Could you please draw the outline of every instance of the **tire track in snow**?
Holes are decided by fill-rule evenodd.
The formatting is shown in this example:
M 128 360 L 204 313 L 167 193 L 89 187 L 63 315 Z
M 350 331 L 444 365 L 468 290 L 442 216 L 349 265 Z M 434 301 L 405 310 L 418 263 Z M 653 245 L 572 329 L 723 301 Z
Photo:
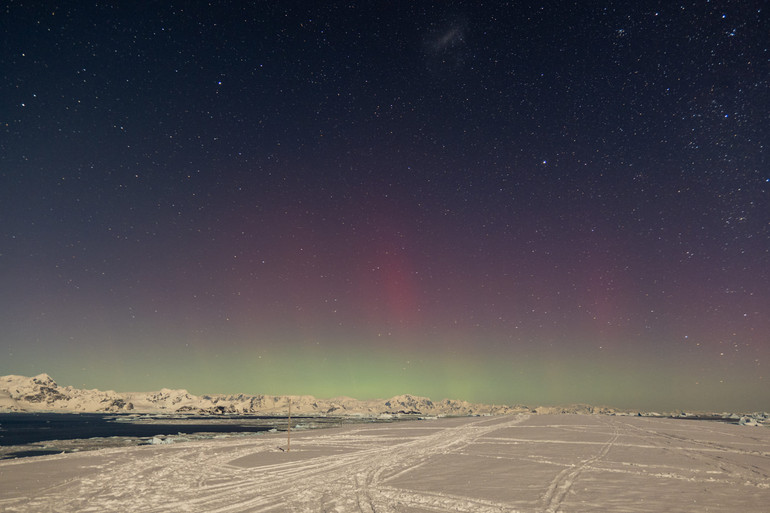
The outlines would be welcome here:
M 242 482 L 186 503 L 195 506 L 195 510 L 204 510 L 219 513 L 250 510 L 254 508 L 282 507 L 290 511 L 396 511 L 395 507 L 414 506 L 424 508 L 431 504 L 443 511 L 492 512 L 511 511 L 510 506 L 441 494 L 426 494 L 384 486 L 390 477 L 418 467 L 432 456 L 451 453 L 462 449 L 480 437 L 498 429 L 520 423 L 523 417 L 502 419 L 498 418 L 480 420 L 454 427 L 441 428 L 434 434 L 420 436 L 401 443 L 376 447 L 342 455 L 326 456 L 313 460 L 282 464 L 280 469 L 264 468 L 259 475 L 254 475 Z
M 116 457 L 102 465 L 98 474 L 79 477 L 67 488 L 26 500 L 7 503 L 9 511 L 52 511 L 137 512 L 202 511 L 220 513 L 250 511 L 395 511 L 395 506 L 441 511 L 491 512 L 512 511 L 509 505 L 438 493 L 423 493 L 386 486 L 386 481 L 423 466 L 433 456 L 460 452 L 479 438 L 500 429 L 520 423 L 526 416 L 474 419 L 451 426 L 423 424 L 419 428 L 432 434 L 416 433 L 411 426 L 351 430 L 346 433 L 307 435 L 298 447 L 301 452 L 302 443 L 311 450 L 351 451 L 248 468 L 231 464 L 234 460 L 259 454 L 276 456 L 275 439 L 253 440 L 236 444 L 201 442 L 128 451 L 115 451 Z M 406 428 L 404 442 L 393 438 L 401 427 Z M 378 436 L 382 429 L 386 436 Z
M 330 505 L 346 511 L 355 510 L 353 501 L 345 497 L 355 497 L 355 505 L 361 511 L 397 511 L 396 507 L 416 506 L 424 508 L 433 503 L 440 511 L 498 511 L 511 510 L 506 505 L 497 504 L 490 510 L 488 504 L 482 504 L 470 498 L 457 499 L 445 494 L 429 494 L 387 487 L 389 493 L 383 494 L 384 483 L 396 476 L 420 467 L 433 456 L 452 453 L 462 449 L 488 433 L 501 428 L 520 423 L 524 418 L 518 417 L 511 420 L 487 419 L 451 428 L 445 428 L 433 434 L 417 438 L 380 451 L 375 456 L 359 460 L 351 469 L 355 475 L 353 479 L 337 481 L 334 486 L 334 494 L 339 498 Z M 297 511 L 311 511 L 308 504 L 299 503 Z
M 770 488 L 770 476 L 761 468 L 748 464 L 741 464 L 734 461 L 728 461 L 723 457 L 725 454 L 767 457 L 768 452 L 731 447 L 714 442 L 699 440 L 695 438 L 672 434 L 657 430 L 635 425 L 627 424 L 639 436 L 655 447 L 661 450 L 676 452 L 696 462 L 692 468 L 700 468 L 704 464 L 727 476 L 737 484 L 747 484 L 761 488 Z M 716 479 L 710 475 L 706 480 L 711 481 Z
M 617 440 L 620 434 L 618 427 L 614 423 L 611 425 L 613 432 L 609 440 L 603 444 L 601 448 L 597 454 L 589 458 L 583 460 L 576 465 L 567 467 L 557 474 L 550 484 L 543 498 L 546 513 L 556 513 L 560 508 L 570 490 L 581 473 L 592 466 L 607 455 Z

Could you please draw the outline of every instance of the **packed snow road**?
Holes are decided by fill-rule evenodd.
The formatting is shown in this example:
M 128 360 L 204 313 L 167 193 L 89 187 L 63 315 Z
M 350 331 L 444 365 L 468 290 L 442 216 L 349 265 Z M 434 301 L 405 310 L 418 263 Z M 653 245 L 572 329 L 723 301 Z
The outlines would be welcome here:
M 766 510 L 770 502 L 770 429 L 701 421 L 579 415 L 518 416 L 444 419 L 374 425 L 356 425 L 326 430 L 295 433 L 288 453 L 284 434 L 147 447 L 113 449 L 0 462 L 0 510 L 11 512 L 407 512 L 557 512 L 602 511 L 609 512 Z

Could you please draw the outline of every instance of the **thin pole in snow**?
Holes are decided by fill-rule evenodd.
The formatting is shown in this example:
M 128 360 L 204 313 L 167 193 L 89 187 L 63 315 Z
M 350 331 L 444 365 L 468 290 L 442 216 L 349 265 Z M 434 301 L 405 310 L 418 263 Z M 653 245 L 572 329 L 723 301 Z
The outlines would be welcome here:
M 287 437 L 287 452 L 290 452 L 290 443 L 291 421 L 291 398 L 289 398 L 288 413 Z

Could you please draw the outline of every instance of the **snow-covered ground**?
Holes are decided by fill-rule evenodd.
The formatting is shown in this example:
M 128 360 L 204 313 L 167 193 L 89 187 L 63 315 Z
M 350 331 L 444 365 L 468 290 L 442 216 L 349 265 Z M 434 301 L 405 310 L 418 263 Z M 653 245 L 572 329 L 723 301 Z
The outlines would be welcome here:
M 702 421 L 592 415 L 520 415 L 499 417 L 452 418 L 380 425 L 355 425 L 325 430 L 293 433 L 290 452 L 286 452 L 285 433 L 237 439 L 212 440 L 180 444 L 111 449 L 0 462 L 0 510 L 10 512 L 241 512 L 253 511 L 478 512 L 619 512 L 770 511 L 770 429 Z

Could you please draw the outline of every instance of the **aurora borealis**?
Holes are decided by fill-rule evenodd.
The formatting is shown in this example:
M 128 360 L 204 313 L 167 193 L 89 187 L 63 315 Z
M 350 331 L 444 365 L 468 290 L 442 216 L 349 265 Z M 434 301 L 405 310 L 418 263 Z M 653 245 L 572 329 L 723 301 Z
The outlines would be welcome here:
M 681 3 L 461 2 L 281 3 L 182 5 L 166 2 L 59 7 L 9 1 L 4 11 L 0 129 L 0 374 L 49 374 L 62 385 L 125 391 L 183 387 L 194 393 L 260 393 L 373 398 L 405 393 L 486 402 L 535 404 L 593 403 L 620 407 L 767 410 L 770 355 L 770 166 L 767 158 L 770 121 L 770 51 L 764 2 L 702 2 Z

